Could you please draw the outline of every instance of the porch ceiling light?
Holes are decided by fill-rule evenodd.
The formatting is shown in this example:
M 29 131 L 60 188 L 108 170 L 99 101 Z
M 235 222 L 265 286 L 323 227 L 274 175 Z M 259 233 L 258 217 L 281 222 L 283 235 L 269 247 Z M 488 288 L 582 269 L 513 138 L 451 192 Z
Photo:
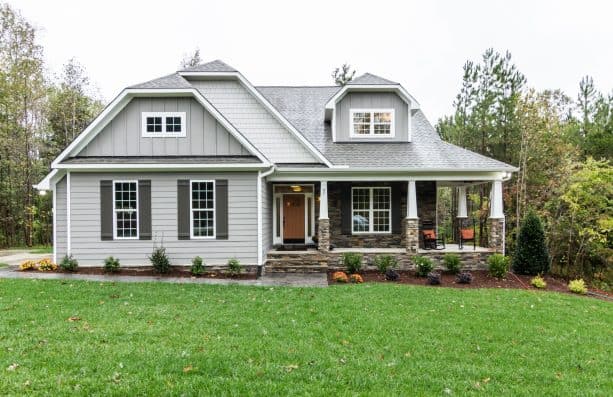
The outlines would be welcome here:
M 296 185 L 291 185 L 290 188 L 291 188 L 293 192 L 301 192 L 302 190 L 302 186 Z

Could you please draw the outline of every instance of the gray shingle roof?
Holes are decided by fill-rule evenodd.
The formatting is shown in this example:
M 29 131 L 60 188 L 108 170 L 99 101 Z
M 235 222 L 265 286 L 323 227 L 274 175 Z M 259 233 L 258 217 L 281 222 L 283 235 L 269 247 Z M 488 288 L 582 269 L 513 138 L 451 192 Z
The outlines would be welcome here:
M 236 72 L 237 70 L 220 60 L 215 60 L 210 62 L 186 68 L 179 71 L 186 72 L 184 71 L 193 72 Z
M 361 75 L 347 83 L 347 85 L 399 85 L 399 83 L 392 81 L 370 73 L 366 73 Z
M 194 88 L 186 79 L 176 73 L 173 74 L 169 75 L 145 82 L 128 87 L 128 88 L 143 89 L 165 89 L 188 88 Z

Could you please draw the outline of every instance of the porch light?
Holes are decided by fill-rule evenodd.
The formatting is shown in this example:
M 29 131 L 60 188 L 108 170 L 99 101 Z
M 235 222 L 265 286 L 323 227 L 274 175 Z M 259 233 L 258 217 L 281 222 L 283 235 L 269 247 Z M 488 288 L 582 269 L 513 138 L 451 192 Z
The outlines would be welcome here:
M 301 192 L 302 190 L 302 186 L 298 185 L 291 185 L 290 188 L 291 188 L 293 192 Z

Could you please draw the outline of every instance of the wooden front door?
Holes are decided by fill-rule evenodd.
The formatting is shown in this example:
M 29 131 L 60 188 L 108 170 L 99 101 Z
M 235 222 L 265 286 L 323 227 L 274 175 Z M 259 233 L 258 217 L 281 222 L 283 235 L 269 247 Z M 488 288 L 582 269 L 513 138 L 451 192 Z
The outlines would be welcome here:
M 305 198 L 303 194 L 284 194 L 283 197 L 283 236 L 284 242 L 304 243 L 305 237 Z

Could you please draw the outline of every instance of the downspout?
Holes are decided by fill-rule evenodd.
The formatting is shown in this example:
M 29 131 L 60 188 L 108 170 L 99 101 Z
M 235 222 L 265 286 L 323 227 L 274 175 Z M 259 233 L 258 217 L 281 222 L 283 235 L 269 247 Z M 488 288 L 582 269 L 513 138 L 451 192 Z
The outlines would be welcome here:
M 262 217 L 262 183 L 263 179 L 273 173 L 276 169 L 275 165 L 272 165 L 270 169 L 264 172 L 258 170 L 257 185 L 257 251 L 257 274 L 259 278 L 262 274 L 263 268 L 263 252 Z

